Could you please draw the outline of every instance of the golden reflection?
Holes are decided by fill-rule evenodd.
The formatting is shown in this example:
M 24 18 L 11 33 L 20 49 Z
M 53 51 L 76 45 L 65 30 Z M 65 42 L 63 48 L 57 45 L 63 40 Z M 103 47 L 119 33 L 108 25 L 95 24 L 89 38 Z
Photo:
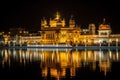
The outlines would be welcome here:
M 52 68 L 51 67 L 50 72 L 51 76 L 55 77 L 59 76 L 59 74 L 57 70 L 58 69 Z
M 119 58 L 119 54 L 117 48 L 116 50 L 116 54 L 117 62 Z
M 48 71 L 48 69 L 47 68 L 43 68 L 42 71 L 42 76 L 47 77 Z
M 67 69 L 63 68 L 61 70 L 61 77 L 64 77 L 66 74 L 66 70 Z
M 22 54 L 20 49 L 19 51 L 20 63 L 22 63 Z
M 106 73 L 110 71 L 111 65 L 110 61 L 108 59 L 107 61 L 103 61 L 102 63 L 102 61 L 99 63 L 100 71 L 103 71 L 105 76 L 106 76 Z
M 71 67 L 70 70 L 70 76 L 72 77 L 76 75 L 75 72 L 75 67 Z
M 107 75 L 107 71 L 108 73 L 111 69 L 111 65 L 113 61 L 120 61 L 120 52 L 117 50 L 113 51 L 109 50 L 105 51 L 99 50 L 100 51 L 84 50 L 65 50 L 67 49 L 61 50 L 57 49 L 51 50 L 39 49 L 41 50 L 35 49 L 28 49 L 30 50 L 24 49 L 8 49 L 4 49 L 0 50 L 1 63 L 3 67 L 7 64 L 10 66 L 12 61 L 25 65 L 28 63 L 34 62 L 37 61 L 40 63 L 40 67 L 42 70 L 42 75 L 43 77 L 47 77 L 49 74 L 51 77 L 55 77 L 56 79 L 61 78 L 67 77 L 66 76 L 67 71 L 69 71 L 69 74 L 71 77 L 76 76 L 77 69 L 83 67 L 90 66 L 90 70 L 91 70 L 95 71 L 97 66 L 99 66 L 100 71 L 104 73 L 105 77 Z M 100 64 L 96 64 L 97 61 Z

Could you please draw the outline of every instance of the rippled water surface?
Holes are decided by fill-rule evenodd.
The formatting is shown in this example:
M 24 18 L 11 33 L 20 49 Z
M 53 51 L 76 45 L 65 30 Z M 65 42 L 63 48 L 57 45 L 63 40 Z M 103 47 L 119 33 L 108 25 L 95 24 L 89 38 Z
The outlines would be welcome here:
M 9 80 L 7 79 L 15 80 L 19 79 L 24 80 L 24 79 L 29 80 L 117 80 L 115 79 L 119 80 L 120 78 L 120 51 L 116 49 L 114 50 L 86 50 L 88 49 L 82 50 L 77 50 L 63 49 L 42 49 L 32 48 L 30 49 L 0 49 L 0 71 L 1 79 L 4 80 Z

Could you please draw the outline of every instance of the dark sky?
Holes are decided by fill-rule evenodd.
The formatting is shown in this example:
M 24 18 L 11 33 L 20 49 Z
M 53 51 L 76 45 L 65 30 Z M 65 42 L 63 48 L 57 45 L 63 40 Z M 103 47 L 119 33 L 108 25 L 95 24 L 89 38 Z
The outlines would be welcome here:
M 119 26 L 120 28 L 120 19 L 119 21 L 120 15 L 120 11 L 118 2 L 112 2 L 104 0 L 103 1 L 101 0 L 91 1 L 93 0 L 84 1 L 86 0 L 81 1 L 81 0 L 78 1 L 74 0 L 46 0 L 30 1 L 15 0 L 17 1 L 8 0 L 10 1 L 3 0 L 5 1 L 0 2 L 0 31 L 5 30 L 9 30 L 10 27 L 24 27 L 29 30 L 38 31 L 36 30 L 40 29 L 40 22 L 42 17 L 46 17 L 48 20 L 50 17 L 54 17 L 54 16 L 57 10 L 58 11 L 61 13 L 62 17 L 66 19 L 67 21 L 70 17 L 70 15 L 73 15 L 77 23 L 78 24 L 82 26 L 80 27 L 84 27 L 88 26 L 89 23 L 95 23 L 96 27 L 98 27 L 98 23 L 99 24 L 102 22 L 103 18 L 106 18 L 106 22 L 110 24 L 113 31 L 113 33 L 120 33 Z

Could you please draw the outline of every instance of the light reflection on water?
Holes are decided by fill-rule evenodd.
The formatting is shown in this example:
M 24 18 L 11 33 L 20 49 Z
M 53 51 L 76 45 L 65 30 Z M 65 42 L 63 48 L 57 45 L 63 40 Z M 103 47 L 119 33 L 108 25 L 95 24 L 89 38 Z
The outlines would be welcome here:
M 111 70 L 112 61 L 113 62 L 119 62 L 120 60 L 120 51 L 116 49 L 116 50 L 113 51 L 109 50 L 94 50 L 78 50 L 60 49 L 1 49 L 0 52 L 0 64 L 1 62 L 3 69 L 6 63 L 10 68 L 12 61 L 19 63 L 20 64 L 28 65 L 26 64 L 29 63 L 39 62 L 39 66 L 41 69 L 42 77 L 45 77 L 50 76 L 55 78 L 58 79 L 66 77 L 66 75 L 70 75 L 68 76 L 72 77 L 76 76 L 77 71 L 81 68 L 85 67 L 89 67 L 90 70 L 94 71 L 99 67 L 100 72 L 104 72 L 103 73 L 106 77 L 107 72 L 110 72 Z

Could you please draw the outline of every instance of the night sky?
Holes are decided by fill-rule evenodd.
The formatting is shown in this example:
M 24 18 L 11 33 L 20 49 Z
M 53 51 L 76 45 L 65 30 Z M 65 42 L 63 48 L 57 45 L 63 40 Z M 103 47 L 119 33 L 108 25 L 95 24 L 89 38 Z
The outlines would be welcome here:
M 88 24 L 91 23 L 95 23 L 95 24 L 98 29 L 98 25 L 101 23 L 102 23 L 103 18 L 106 18 L 106 23 L 108 23 L 110 24 L 112 29 L 112 33 L 120 33 L 120 19 L 119 21 L 120 15 L 120 8 L 119 10 L 120 5 L 119 2 L 112 2 L 104 0 L 103 1 L 101 0 L 91 1 L 93 0 L 84 1 L 86 0 L 81 1 L 81 0 L 78 1 L 74 0 L 46 0 L 30 1 L 15 0 L 17 1 L 8 0 L 10 1 L 3 0 L 5 1 L 0 2 L 0 31 L 8 31 L 12 26 L 12 28 L 15 27 L 15 28 L 19 27 L 23 27 L 30 31 L 36 31 L 40 30 L 40 22 L 43 17 L 46 17 L 48 20 L 50 17 L 54 17 L 55 14 L 58 10 L 64 19 L 65 18 L 67 22 L 71 15 L 73 15 L 74 19 L 75 19 L 77 24 L 81 26 L 83 28 L 87 28 Z

